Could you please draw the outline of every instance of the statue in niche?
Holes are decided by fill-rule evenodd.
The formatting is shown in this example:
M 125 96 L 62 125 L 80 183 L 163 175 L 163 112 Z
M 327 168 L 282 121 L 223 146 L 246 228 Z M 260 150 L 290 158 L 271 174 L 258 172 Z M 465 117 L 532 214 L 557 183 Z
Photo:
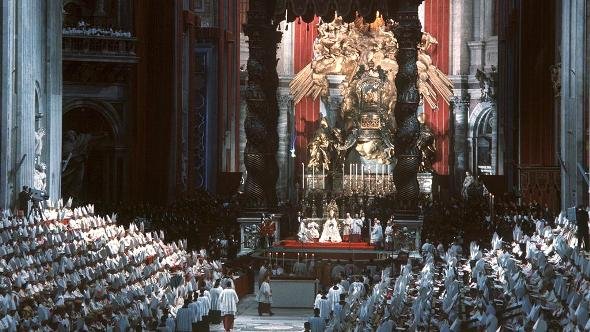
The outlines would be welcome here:
M 46 187 L 46 167 L 45 163 L 39 162 L 35 164 L 35 167 L 33 177 L 34 182 L 33 187 L 38 190 L 45 191 Z
M 35 156 L 34 160 L 35 164 L 33 175 L 33 188 L 38 190 L 45 191 L 46 187 L 46 177 L 47 179 L 46 170 L 46 166 L 41 160 L 42 153 L 43 147 L 43 138 L 46 134 L 44 128 L 41 127 L 35 131 Z
M 62 192 L 64 197 L 79 197 L 82 190 L 85 174 L 85 166 L 88 155 L 89 148 L 92 143 L 107 136 L 106 132 L 98 135 L 83 133 L 78 133 L 73 130 L 69 130 L 65 133 L 62 145 L 62 156 L 65 158 L 62 161 Z
M 480 87 L 481 91 L 481 101 L 486 102 L 492 102 L 496 100 L 497 75 L 497 72 L 495 66 L 491 66 L 491 71 L 488 73 L 483 72 L 482 70 L 478 69 L 475 75 L 475 77 L 479 82 Z
M 45 129 L 41 127 L 36 131 L 35 132 L 35 154 L 36 160 L 38 160 L 42 154 L 43 144 L 43 138 L 45 135 Z

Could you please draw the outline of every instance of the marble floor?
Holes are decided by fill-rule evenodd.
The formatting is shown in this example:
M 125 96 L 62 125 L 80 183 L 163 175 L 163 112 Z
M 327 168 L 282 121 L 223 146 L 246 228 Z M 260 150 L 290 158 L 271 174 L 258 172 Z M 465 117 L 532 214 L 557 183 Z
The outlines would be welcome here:
M 273 331 L 273 332 L 294 331 L 303 331 L 303 325 L 307 318 L 313 314 L 312 309 L 290 309 L 274 308 L 273 311 L 275 315 L 271 317 L 266 314 L 262 316 L 258 316 L 257 309 L 257 303 L 253 294 L 242 299 L 238 304 L 238 314 L 236 317 L 233 331 L 238 332 Z M 218 325 L 211 325 L 211 331 L 224 331 L 223 324 Z

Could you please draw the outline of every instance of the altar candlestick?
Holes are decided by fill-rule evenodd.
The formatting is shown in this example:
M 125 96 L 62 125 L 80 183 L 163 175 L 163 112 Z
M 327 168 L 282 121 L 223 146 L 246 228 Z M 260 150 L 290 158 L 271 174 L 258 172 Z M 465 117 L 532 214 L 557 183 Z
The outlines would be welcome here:
M 349 172 L 348 176 L 349 188 L 352 194 L 352 164 L 349 164 Z
M 358 164 L 355 164 L 355 185 L 357 192 L 358 190 Z
M 312 166 L 312 190 L 315 189 L 315 168 L 316 167 Z
M 325 164 L 322 164 L 322 189 L 325 189 Z
M 362 188 L 364 191 L 364 165 L 361 165 L 361 182 Z
M 384 196 L 385 194 L 385 164 L 383 164 L 383 171 L 381 173 L 381 181 L 384 181 L 381 184 L 381 191 L 383 191 Z
M 305 165 L 302 161 L 302 178 L 303 184 L 302 188 L 305 189 L 305 181 L 306 183 L 305 175 Z

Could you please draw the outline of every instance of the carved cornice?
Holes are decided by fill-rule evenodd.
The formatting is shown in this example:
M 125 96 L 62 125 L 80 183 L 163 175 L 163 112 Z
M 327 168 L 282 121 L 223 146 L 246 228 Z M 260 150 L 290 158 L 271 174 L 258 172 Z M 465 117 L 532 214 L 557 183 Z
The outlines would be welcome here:
M 423 0 L 363 0 L 359 1 L 351 0 L 275 0 L 275 20 L 281 21 L 285 19 L 285 12 L 287 12 L 287 21 L 291 22 L 300 18 L 303 22 L 308 23 L 313 22 L 315 16 L 319 16 L 325 22 L 330 22 L 334 20 L 336 14 L 342 17 L 344 21 L 348 23 L 352 22 L 359 16 L 363 17 L 364 21 L 369 23 L 375 21 L 377 10 L 384 19 L 394 19 L 395 14 L 403 11 L 410 12 L 417 12 L 416 9 Z

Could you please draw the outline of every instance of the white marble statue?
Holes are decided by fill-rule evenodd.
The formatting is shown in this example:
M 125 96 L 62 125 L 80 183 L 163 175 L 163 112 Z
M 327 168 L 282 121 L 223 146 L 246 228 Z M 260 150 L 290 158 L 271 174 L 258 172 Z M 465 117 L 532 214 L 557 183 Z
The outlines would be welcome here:
M 328 218 L 324 224 L 321 237 L 320 236 L 319 242 L 330 242 L 337 243 L 342 242 L 338 225 L 337 221 L 335 217 L 335 211 L 330 209 Z
M 47 178 L 46 171 L 46 166 L 41 160 L 42 153 L 43 147 L 43 138 L 46 134 L 44 128 L 39 128 L 35 133 L 35 158 L 34 156 L 35 167 L 33 175 L 33 187 L 38 190 L 45 191 L 46 187 L 46 182 Z
M 43 163 L 39 163 L 35 165 L 35 168 L 33 176 L 34 184 L 34 188 L 38 190 L 45 191 L 46 187 L 46 165 Z
M 39 156 L 41 156 L 43 147 L 43 137 L 45 136 L 45 132 L 44 128 L 39 128 L 35 133 L 35 156 L 38 160 Z

